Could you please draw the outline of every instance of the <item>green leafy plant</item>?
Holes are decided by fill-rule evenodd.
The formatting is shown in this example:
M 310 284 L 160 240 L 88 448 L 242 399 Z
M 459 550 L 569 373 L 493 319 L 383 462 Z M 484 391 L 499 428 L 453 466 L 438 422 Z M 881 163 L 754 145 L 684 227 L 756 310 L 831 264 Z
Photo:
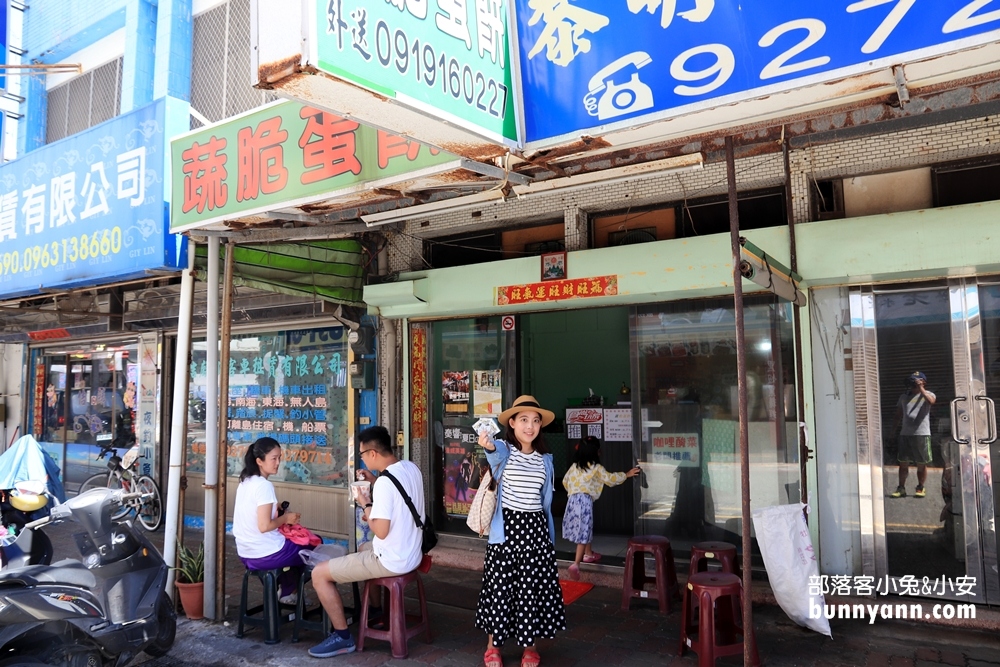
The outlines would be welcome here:
M 183 583 L 198 583 L 204 581 L 204 549 L 203 545 L 199 545 L 198 550 L 194 551 L 182 544 L 179 548 L 179 555 L 180 567 L 174 568 L 178 573 L 179 580 Z

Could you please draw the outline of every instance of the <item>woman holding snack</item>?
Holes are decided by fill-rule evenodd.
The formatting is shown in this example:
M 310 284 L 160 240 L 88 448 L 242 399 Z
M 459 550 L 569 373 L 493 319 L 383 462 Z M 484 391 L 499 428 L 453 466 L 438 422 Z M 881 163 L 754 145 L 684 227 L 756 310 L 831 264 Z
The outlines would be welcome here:
M 289 512 L 279 515 L 275 489 L 268 477 L 277 473 L 281 460 L 281 447 L 275 439 L 263 436 L 249 446 L 245 455 L 245 465 L 241 473 L 234 504 L 233 531 L 239 557 L 248 569 L 259 570 L 292 568 L 281 573 L 279 579 L 281 604 L 296 605 L 299 569 L 304 564 L 298 552 L 310 548 L 308 544 L 300 545 L 285 537 L 279 530 L 282 525 L 299 523 L 300 513 Z
M 483 582 L 475 619 L 475 626 L 487 632 L 488 640 L 484 661 L 486 667 L 502 667 L 503 663 L 499 649 L 511 636 L 524 650 L 521 660 L 521 667 L 538 667 L 541 661 L 535 645 L 538 638 L 553 639 L 557 630 L 566 630 L 565 613 L 555 554 L 555 526 L 551 511 L 554 482 L 554 468 L 551 454 L 547 451 L 540 431 L 554 420 L 554 413 L 540 407 L 534 397 L 525 395 L 517 398 L 509 409 L 499 415 L 500 424 L 506 426 L 505 439 L 492 440 L 486 430 L 480 431 L 479 441 L 499 481 L 496 510 L 490 527 L 489 542 L 485 557 Z

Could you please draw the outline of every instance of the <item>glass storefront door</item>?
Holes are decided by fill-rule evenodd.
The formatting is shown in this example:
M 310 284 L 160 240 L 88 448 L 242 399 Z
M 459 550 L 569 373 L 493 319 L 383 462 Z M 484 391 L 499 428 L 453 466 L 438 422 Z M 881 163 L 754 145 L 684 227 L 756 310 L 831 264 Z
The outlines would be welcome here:
M 929 285 L 853 289 L 850 297 L 860 473 L 863 574 L 886 580 L 886 592 L 910 591 L 915 578 L 922 594 L 993 604 L 1000 602 L 994 517 L 996 498 L 991 479 L 991 461 L 997 454 L 997 431 L 993 397 L 1000 396 L 1000 286 L 967 278 Z
M 692 543 L 712 539 L 741 544 L 742 524 L 735 316 L 732 298 L 642 306 L 634 309 L 632 327 L 634 376 L 633 403 L 637 405 L 632 425 L 639 463 L 647 473 L 637 492 L 636 534 L 667 535 L 677 552 L 686 552 Z M 761 507 L 800 502 L 800 474 L 795 406 L 792 306 L 768 296 L 750 296 L 744 300 L 749 420 L 751 507 Z
M 73 494 L 88 477 L 106 469 L 106 460 L 97 458 L 102 446 L 114 446 L 120 455 L 136 444 L 136 409 L 140 370 L 137 344 L 87 346 L 59 349 L 34 350 L 32 354 L 32 406 L 29 413 L 28 430 L 52 457 L 63 472 L 63 485 Z

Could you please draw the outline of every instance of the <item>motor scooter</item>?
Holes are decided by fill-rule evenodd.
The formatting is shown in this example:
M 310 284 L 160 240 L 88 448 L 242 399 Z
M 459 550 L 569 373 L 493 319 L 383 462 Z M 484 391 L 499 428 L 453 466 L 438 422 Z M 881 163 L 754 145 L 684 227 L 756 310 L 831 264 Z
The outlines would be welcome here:
M 31 565 L 0 570 L 0 665 L 79 667 L 123 667 L 143 651 L 153 656 L 164 656 L 172 646 L 176 630 L 176 614 L 165 589 L 168 568 L 156 548 L 129 520 L 115 521 L 112 517 L 122 504 L 142 494 L 106 489 L 93 489 L 52 507 L 48 517 L 26 524 L 21 535 L 38 531 L 44 525 L 70 520 L 78 522 L 84 530 L 74 536 L 83 561 L 68 559 L 48 565 Z

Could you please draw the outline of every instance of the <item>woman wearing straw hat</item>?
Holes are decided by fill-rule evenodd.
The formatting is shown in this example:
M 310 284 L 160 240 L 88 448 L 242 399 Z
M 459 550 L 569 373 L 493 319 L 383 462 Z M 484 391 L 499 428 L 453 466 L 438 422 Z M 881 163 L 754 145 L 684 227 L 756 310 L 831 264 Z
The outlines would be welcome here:
M 556 631 L 565 630 L 565 614 L 555 555 L 555 526 L 551 511 L 554 482 L 553 456 L 547 452 L 540 430 L 554 420 L 554 413 L 540 407 L 533 396 L 522 395 L 516 399 L 511 407 L 499 415 L 499 423 L 507 425 L 505 439 L 493 441 L 484 432 L 478 440 L 486 452 L 488 461 L 500 481 L 496 510 L 492 520 L 485 559 L 483 583 L 475 619 L 476 626 L 489 634 L 484 660 L 486 667 L 502 667 L 503 663 L 499 649 L 510 636 L 524 649 L 521 667 L 538 667 L 541 661 L 534 644 L 538 638 L 553 639 Z

